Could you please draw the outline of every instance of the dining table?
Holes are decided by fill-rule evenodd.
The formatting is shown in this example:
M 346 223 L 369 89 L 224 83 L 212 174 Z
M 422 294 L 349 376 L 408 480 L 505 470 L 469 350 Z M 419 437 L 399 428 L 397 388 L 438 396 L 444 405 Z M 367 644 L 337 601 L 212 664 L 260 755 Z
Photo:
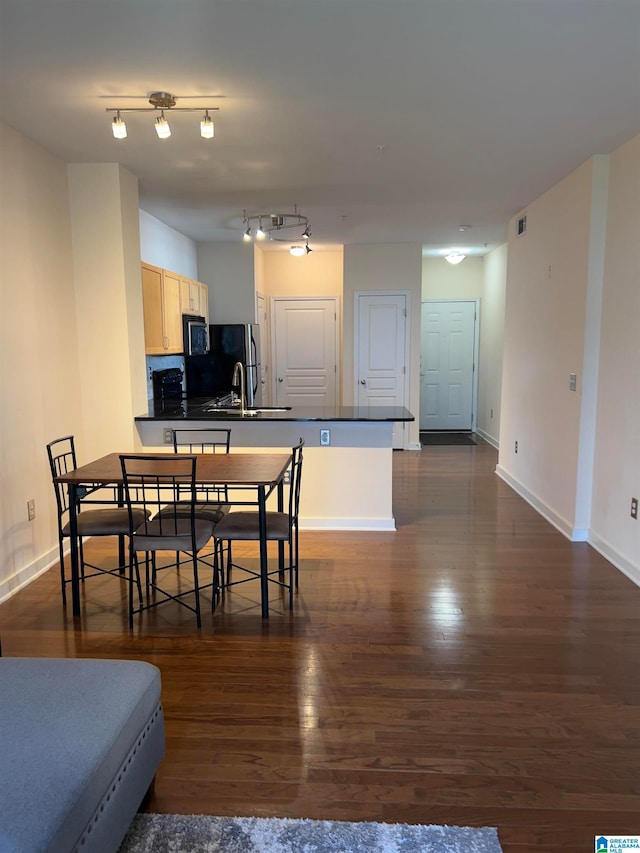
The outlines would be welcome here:
M 227 454 L 192 454 L 196 459 L 196 486 L 225 486 L 230 489 L 255 490 L 255 500 L 236 501 L 232 498 L 229 502 L 233 505 L 256 505 L 259 518 L 259 549 L 262 619 L 269 619 L 268 563 L 266 517 L 268 497 L 276 490 L 278 511 L 283 512 L 285 473 L 292 462 L 292 453 L 274 453 L 236 452 Z M 67 485 L 69 497 L 69 524 L 71 567 L 72 615 L 77 618 L 81 617 L 80 596 L 80 573 L 77 525 L 78 500 L 89 488 L 95 496 L 94 489 L 103 487 L 114 489 L 114 500 L 119 506 L 124 506 L 124 482 L 120 456 L 132 454 L 113 452 L 58 476 L 55 481 Z M 134 453 L 149 458 L 166 458 L 167 453 Z M 98 497 L 91 501 L 103 503 Z

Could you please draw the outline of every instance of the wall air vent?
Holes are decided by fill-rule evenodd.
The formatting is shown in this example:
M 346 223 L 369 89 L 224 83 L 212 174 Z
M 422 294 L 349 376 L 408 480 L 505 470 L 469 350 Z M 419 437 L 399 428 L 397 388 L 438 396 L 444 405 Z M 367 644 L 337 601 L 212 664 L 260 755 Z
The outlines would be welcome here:
M 526 214 L 518 218 L 516 225 L 516 235 L 519 236 L 523 235 L 526 231 L 527 225 L 527 219 Z

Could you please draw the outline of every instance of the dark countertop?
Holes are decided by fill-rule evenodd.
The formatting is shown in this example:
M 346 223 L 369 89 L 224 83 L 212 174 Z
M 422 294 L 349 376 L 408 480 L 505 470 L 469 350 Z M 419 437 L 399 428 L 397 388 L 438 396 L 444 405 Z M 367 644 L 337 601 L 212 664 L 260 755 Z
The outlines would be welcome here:
M 182 399 L 184 400 L 149 401 L 149 408 L 147 413 L 135 417 L 135 421 L 193 420 L 266 422 L 301 421 L 384 422 L 413 421 L 414 417 L 406 407 L 388 406 L 296 406 L 288 410 L 261 411 L 256 414 L 241 414 L 239 410 L 233 411 L 215 408 L 211 399 Z

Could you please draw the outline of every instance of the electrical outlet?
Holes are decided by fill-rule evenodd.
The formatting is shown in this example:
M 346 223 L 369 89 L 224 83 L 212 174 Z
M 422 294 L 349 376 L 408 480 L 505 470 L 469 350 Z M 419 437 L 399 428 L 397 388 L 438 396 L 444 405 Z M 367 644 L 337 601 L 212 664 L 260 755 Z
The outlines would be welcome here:
M 330 429 L 320 429 L 320 446 L 329 446 L 331 443 Z
M 632 496 L 631 503 L 631 513 L 630 513 L 632 518 L 637 520 L 638 516 L 638 498 Z
M 35 511 L 35 501 L 36 500 L 32 499 L 27 502 L 28 520 L 31 521 L 35 519 L 36 512 Z
M 515 441 L 515 452 L 517 455 L 518 451 L 518 441 Z
M 163 431 L 163 439 L 165 444 L 173 444 L 173 428 L 165 428 Z
M 287 470 L 284 475 L 283 482 L 286 485 L 290 484 L 291 480 L 291 471 Z

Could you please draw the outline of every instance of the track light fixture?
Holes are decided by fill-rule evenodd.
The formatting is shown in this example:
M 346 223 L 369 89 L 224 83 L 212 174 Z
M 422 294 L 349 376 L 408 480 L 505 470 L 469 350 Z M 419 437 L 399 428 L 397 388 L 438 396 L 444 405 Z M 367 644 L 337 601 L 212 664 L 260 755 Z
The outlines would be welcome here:
M 118 111 L 112 122 L 112 130 L 114 138 L 119 139 L 123 139 L 127 137 L 127 131 L 126 124 L 120 116 L 120 112 Z
M 151 92 L 148 98 L 150 107 L 130 107 L 106 108 L 107 112 L 116 114 L 112 122 L 112 131 L 115 138 L 122 139 L 127 138 L 127 130 L 126 125 L 120 114 L 128 112 L 155 112 L 160 110 L 160 114 L 155 121 L 155 128 L 159 138 L 165 139 L 171 136 L 171 130 L 168 122 L 163 112 L 201 112 L 202 107 L 176 107 L 176 96 L 166 92 Z M 200 133 L 201 137 L 209 139 L 214 137 L 214 124 L 208 112 L 213 111 L 218 111 L 219 107 L 205 107 L 205 113 L 200 123 Z
M 164 111 L 162 111 L 160 116 L 156 118 L 155 123 L 155 129 L 158 136 L 161 139 L 167 138 L 171 136 L 171 130 L 169 125 L 164 116 Z
M 295 205 L 293 213 L 262 213 L 248 214 L 243 210 L 243 224 L 246 228 L 243 238 L 250 240 L 252 225 L 256 226 L 255 235 L 258 240 L 267 238 L 267 240 L 286 243 L 307 241 L 306 247 L 302 245 L 298 246 L 292 244 L 289 251 L 292 255 L 301 256 L 312 251 L 308 245 L 308 240 L 311 234 L 308 217 L 300 214 Z M 290 231 L 302 229 L 300 236 L 296 236 Z
M 200 126 L 200 132 L 202 138 L 214 138 L 214 125 L 212 120 L 209 115 L 209 111 L 207 108 L 205 111 L 205 115 L 201 121 Z

